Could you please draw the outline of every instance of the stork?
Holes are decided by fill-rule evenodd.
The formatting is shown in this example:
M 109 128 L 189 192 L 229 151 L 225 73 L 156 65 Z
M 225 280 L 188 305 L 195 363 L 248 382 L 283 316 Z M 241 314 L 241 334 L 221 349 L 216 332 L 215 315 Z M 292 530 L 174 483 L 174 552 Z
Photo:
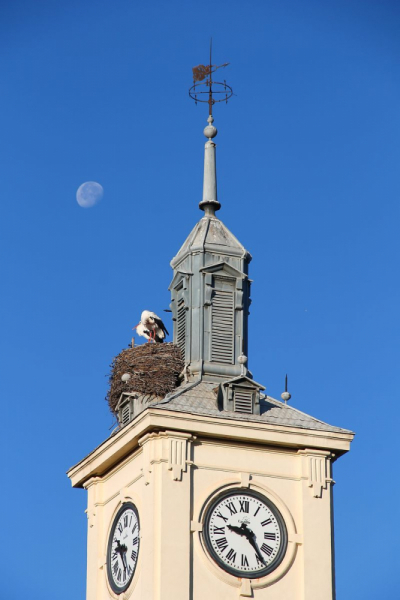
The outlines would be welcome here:
M 141 313 L 141 319 L 139 323 L 135 328 L 139 336 L 143 336 L 149 341 L 153 340 L 154 342 L 163 343 L 166 335 L 170 335 L 160 317 L 153 312 L 146 310 Z

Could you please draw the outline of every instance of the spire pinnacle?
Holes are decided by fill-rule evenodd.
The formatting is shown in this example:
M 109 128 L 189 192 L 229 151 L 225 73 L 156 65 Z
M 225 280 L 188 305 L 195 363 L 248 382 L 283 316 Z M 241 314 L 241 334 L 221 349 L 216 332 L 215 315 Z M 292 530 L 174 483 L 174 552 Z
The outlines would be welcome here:
M 214 216 L 216 210 L 219 210 L 221 206 L 217 198 L 217 187 L 216 164 L 216 145 L 212 140 L 217 134 L 217 129 L 213 126 L 214 118 L 210 114 L 207 120 L 209 124 L 204 128 L 204 135 L 209 139 L 205 144 L 204 172 L 203 189 L 203 198 L 199 205 L 200 208 L 205 211 L 206 216 Z
M 216 210 L 219 210 L 221 206 L 217 198 L 216 157 L 216 145 L 212 140 L 217 134 L 217 129 L 213 125 L 214 119 L 212 115 L 214 104 L 223 101 L 227 103 L 233 94 L 232 88 L 226 84 L 226 80 L 224 83 L 213 81 L 213 75 L 219 68 L 227 66 L 229 62 L 219 66 L 212 64 L 212 39 L 210 45 L 210 60 L 209 65 L 199 65 L 193 68 L 193 80 L 194 84 L 189 91 L 189 95 L 196 102 L 207 103 L 209 107 L 208 125 L 204 128 L 204 135 L 208 140 L 205 145 L 204 173 L 203 190 L 203 198 L 199 205 L 200 208 L 205 211 L 206 216 L 214 216 Z M 205 89 L 199 86 L 204 86 L 209 89 Z

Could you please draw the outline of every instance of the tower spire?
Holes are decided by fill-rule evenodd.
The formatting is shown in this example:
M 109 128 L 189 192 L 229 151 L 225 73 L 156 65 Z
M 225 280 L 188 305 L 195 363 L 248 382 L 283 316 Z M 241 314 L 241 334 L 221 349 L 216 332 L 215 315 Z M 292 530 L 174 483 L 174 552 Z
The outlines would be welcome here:
M 204 128 L 204 135 L 209 139 L 205 144 L 204 170 L 203 191 L 203 198 L 199 205 L 200 208 L 205 211 L 206 216 L 214 216 L 216 210 L 219 210 L 221 206 L 217 198 L 217 186 L 216 163 L 216 145 L 212 140 L 217 134 L 217 129 L 213 125 L 214 119 L 211 114 L 210 114 L 207 120 L 209 124 Z
M 228 63 L 218 66 L 212 64 L 212 38 L 210 44 L 210 60 L 209 65 L 198 65 L 192 69 L 194 85 L 190 88 L 189 93 L 190 97 L 196 102 L 207 103 L 209 107 L 208 125 L 204 128 L 204 134 L 208 140 L 205 145 L 204 173 L 203 190 L 203 198 L 199 205 L 200 208 L 205 211 L 206 216 L 214 216 L 216 210 L 219 210 L 221 206 L 217 198 L 216 155 L 216 145 L 212 140 L 217 134 L 217 129 L 213 125 L 214 119 L 212 113 L 214 104 L 223 101 L 227 102 L 233 94 L 232 88 L 226 84 L 226 80 L 224 83 L 213 81 L 213 73 L 220 68 L 228 65 Z M 207 91 L 199 86 L 206 86 Z

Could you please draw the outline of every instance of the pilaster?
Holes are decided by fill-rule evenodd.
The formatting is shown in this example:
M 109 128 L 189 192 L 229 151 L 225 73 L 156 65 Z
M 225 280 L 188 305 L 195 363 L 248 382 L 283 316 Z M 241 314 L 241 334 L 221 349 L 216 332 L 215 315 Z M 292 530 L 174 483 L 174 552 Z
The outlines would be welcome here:
M 190 533 L 191 481 L 191 443 L 194 439 L 190 433 L 165 431 L 146 435 L 138 441 L 143 449 L 143 467 L 144 479 L 143 503 L 144 511 L 141 525 L 146 533 L 141 549 L 142 555 L 141 561 L 146 565 L 146 573 L 142 581 L 143 598 L 154 600 L 187 600 L 190 596 L 191 564 Z
M 333 562 L 332 541 L 332 498 L 331 489 L 333 482 L 331 478 L 331 459 L 333 455 L 329 452 L 312 449 L 305 449 L 297 451 L 301 458 L 302 467 L 301 472 L 301 496 L 303 531 L 304 542 L 299 558 L 303 560 L 303 600 L 334 600 Z
M 102 480 L 98 477 L 93 477 L 88 480 L 84 486 L 88 493 L 88 505 L 86 511 L 88 522 L 87 549 L 87 600 L 104 600 L 99 597 L 96 591 L 100 589 L 99 580 L 102 576 L 102 570 L 105 566 L 106 557 L 101 555 L 103 518 L 102 517 L 103 506 L 102 505 Z M 93 576 L 96 581 L 93 586 Z

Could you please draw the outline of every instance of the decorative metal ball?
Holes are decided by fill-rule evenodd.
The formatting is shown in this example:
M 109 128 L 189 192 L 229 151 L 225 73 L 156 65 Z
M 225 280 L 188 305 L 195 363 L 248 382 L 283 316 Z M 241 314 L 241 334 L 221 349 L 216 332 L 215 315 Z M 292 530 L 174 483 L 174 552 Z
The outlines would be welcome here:
M 121 376 L 121 380 L 124 382 L 128 382 L 130 380 L 131 376 L 129 373 L 125 373 Z
M 282 400 L 286 402 L 290 400 L 291 396 L 292 395 L 288 392 L 283 392 L 281 395 Z
M 238 358 L 238 362 L 243 365 L 247 363 L 248 358 L 243 354 L 241 354 Z
M 209 126 L 206 126 L 203 132 L 205 136 L 206 137 L 210 139 L 214 138 L 217 134 L 218 133 L 217 128 L 212 125 L 207 125 Z

